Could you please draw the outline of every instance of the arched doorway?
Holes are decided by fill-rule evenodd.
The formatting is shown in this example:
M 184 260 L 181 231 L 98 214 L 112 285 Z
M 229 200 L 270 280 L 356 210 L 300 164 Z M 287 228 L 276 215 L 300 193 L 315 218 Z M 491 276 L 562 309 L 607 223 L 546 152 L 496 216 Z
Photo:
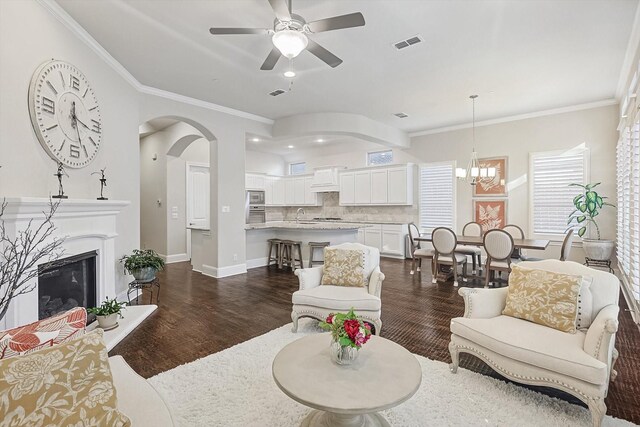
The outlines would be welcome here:
M 156 250 L 168 263 L 191 261 L 193 268 L 199 272 L 203 263 L 203 247 L 202 242 L 207 235 L 211 235 L 209 229 L 210 219 L 210 157 L 211 143 L 215 141 L 214 135 L 206 128 L 193 120 L 176 116 L 166 116 L 152 119 L 140 125 L 140 240 L 142 248 Z

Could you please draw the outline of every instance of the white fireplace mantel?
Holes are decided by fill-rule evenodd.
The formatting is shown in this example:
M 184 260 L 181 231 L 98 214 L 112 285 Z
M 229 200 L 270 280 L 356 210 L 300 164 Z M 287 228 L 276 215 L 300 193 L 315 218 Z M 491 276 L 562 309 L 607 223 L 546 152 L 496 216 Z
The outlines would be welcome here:
M 115 239 L 117 235 L 116 218 L 119 212 L 129 205 L 130 201 L 107 200 L 63 199 L 60 204 L 52 220 L 56 229 L 51 238 L 64 238 L 62 258 L 95 250 L 98 254 L 96 266 L 97 298 L 98 303 L 108 297 L 113 298 L 117 296 L 115 290 L 117 262 L 115 255 Z M 13 235 L 26 229 L 30 220 L 37 224 L 44 218 L 44 213 L 49 210 L 50 198 L 4 198 L 7 204 L 3 218 L 8 234 Z M 36 278 L 32 284 L 36 286 L 33 291 L 15 298 L 11 303 L 6 316 L 0 323 L 0 330 L 26 324 L 38 320 L 38 291 Z

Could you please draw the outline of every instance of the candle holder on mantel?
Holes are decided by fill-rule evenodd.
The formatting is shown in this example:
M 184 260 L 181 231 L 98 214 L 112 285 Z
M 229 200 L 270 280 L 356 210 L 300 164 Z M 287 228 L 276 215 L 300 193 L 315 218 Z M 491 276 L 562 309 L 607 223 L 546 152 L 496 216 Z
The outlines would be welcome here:
M 100 174 L 100 179 L 99 177 L 100 185 L 100 197 L 97 198 L 97 200 L 108 200 L 108 198 L 104 197 L 103 194 L 104 187 L 108 186 L 107 185 L 107 180 L 105 176 L 105 173 L 106 167 L 102 169 L 101 169 L 97 172 L 92 173 L 92 175 L 99 174 Z
M 56 195 L 51 196 L 52 198 L 59 199 L 66 199 L 69 197 L 64 194 L 63 183 L 62 179 L 64 176 L 69 177 L 65 170 L 63 163 L 59 162 L 58 164 L 57 171 L 54 175 L 58 179 L 59 187 L 59 193 Z

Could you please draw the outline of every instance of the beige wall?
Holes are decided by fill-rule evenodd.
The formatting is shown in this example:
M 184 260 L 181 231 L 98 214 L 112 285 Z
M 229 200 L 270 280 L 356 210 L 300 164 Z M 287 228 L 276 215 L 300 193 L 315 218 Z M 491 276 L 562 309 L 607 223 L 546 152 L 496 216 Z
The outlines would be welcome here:
M 249 150 L 247 150 L 245 154 L 246 155 L 245 162 L 245 167 L 247 172 L 261 173 L 278 176 L 285 175 L 288 171 L 283 157 L 275 154 L 261 152 Z

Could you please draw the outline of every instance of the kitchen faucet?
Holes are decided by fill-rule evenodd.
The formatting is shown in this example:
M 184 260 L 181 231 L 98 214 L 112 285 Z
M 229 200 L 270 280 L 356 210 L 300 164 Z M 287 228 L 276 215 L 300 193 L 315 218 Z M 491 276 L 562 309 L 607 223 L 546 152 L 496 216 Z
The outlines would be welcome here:
M 306 213 L 304 209 L 302 208 L 298 208 L 296 215 L 296 223 L 300 222 L 299 221 L 299 216 L 302 211 L 302 215 L 306 215 Z

